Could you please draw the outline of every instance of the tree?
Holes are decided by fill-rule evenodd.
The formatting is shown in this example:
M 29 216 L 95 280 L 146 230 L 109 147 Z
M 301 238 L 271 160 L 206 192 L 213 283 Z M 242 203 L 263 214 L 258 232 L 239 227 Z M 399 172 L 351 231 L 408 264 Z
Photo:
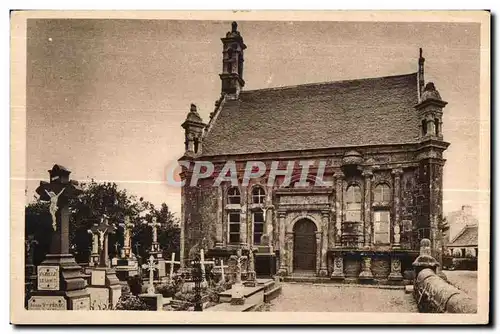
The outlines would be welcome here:
M 170 252 L 178 252 L 178 237 L 180 233 L 176 227 L 177 220 L 164 202 L 158 210 L 149 202 L 129 194 L 124 190 L 120 190 L 115 183 L 97 183 L 93 180 L 88 183 L 81 184 L 83 191 L 81 196 L 71 201 L 70 206 L 71 211 L 70 228 L 70 247 L 78 262 L 87 262 L 90 256 L 92 237 L 87 230 L 95 223 L 99 223 L 104 214 L 108 215 L 110 223 L 118 224 L 124 221 L 124 216 L 129 216 L 131 222 L 135 224 L 132 236 L 132 243 L 140 242 L 141 256 L 147 255 L 151 242 L 151 229 L 142 222 L 150 222 L 153 216 L 157 216 L 157 221 L 163 225 L 158 231 L 158 239 L 163 248 Z M 35 251 L 35 265 L 39 264 L 45 257 L 49 250 L 52 231 L 48 203 L 36 202 L 26 206 L 25 213 L 25 221 L 26 237 L 34 234 L 34 239 L 38 241 Z M 115 243 L 123 247 L 123 228 L 118 228 L 115 234 L 109 236 L 108 253 L 112 256 L 116 256 Z M 131 251 L 136 252 L 135 248 Z

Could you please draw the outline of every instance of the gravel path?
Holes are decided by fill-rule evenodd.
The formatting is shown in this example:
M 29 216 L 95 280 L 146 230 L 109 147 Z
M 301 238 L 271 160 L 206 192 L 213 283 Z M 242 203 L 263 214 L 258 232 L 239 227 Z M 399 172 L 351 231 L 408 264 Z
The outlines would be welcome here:
M 265 311 L 276 312 L 292 312 L 297 311 L 308 312 L 418 312 L 416 304 L 411 294 L 405 294 L 404 290 L 400 289 L 387 289 L 342 285 L 331 285 L 327 284 L 321 285 L 302 283 L 283 283 L 282 293 L 279 297 L 272 301 Z
M 477 271 L 455 270 L 457 271 L 443 271 L 447 277 L 449 282 L 469 295 L 472 299 L 477 299 L 477 290 L 478 286 L 477 281 Z

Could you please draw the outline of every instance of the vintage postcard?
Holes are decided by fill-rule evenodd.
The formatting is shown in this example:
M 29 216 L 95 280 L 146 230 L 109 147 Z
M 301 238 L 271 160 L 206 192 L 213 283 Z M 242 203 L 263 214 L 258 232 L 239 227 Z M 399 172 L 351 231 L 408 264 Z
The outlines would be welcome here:
M 15 11 L 11 17 L 11 322 L 15 324 L 452 324 L 485 324 L 489 322 L 490 169 L 490 13 L 486 11 L 305 12 L 277 11 L 120 12 L 108 11 Z

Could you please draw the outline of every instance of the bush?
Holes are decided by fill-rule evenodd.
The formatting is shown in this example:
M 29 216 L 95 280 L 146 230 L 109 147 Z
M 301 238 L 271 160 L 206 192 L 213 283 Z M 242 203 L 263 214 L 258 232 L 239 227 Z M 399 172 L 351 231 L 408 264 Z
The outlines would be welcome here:
M 140 276 L 138 275 L 134 275 L 136 276 L 128 277 L 127 282 L 130 288 L 130 290 L 131 294 L 136 296 L 142 293 L 142 280 Z
M 149 310 L 148 306 L 143 302 L 140 299 L 140 298 L 132 294 L 127 294 L 120 296 L 120 297 L 117 304 L 115 308 L 115 310 Z
M 169 282 L 159 285 L 156 288 L 156 292 L 163 295 L 163 297 L 172 297 L 178 292 L 178 288 L 177 284 L 173 281 L 169 281 Z

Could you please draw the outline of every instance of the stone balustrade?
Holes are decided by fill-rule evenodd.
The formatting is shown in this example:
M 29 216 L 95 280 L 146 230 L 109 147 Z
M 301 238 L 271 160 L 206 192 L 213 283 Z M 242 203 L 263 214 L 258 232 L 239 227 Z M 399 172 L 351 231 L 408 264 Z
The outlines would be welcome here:
M 419 311 L 423 313 L 477 313 L 477 303 L 465 293 L 452 285 L 445 280 L 436 273 L 439 264 L 430 254 L 430 241 L 427 239 L 422 239 L 420 247 L 420 256 L 412 263 L 415 270 L 416 277 L 414 281 L 414 295 Z

